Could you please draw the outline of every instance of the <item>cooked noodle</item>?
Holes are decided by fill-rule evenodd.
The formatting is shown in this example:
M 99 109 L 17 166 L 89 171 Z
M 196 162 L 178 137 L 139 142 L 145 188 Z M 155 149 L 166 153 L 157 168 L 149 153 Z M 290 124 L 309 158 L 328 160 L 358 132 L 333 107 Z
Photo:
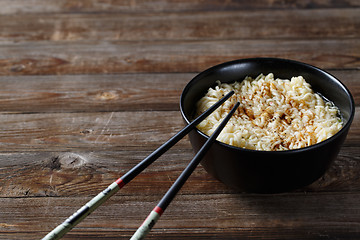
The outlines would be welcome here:
M 294 77 L 290 80 L 274 79 L 274 75 L 271 73 L 266 76 L 261 74 L 255 79 L 247 77 L 242 81 L 229 84 L 219 82 L 215 88 L 210 88 L 205 96 L 198 101 L 197 106 L 197 115 L 199 115 L 220 99 L 227 93 L 234 89 L 235 94 L 218 109 L 198 125 L 198 129 L 210 136 L 221 121 L 226 115 L 237 101 L 240 101 L 240 106 L 216 140 L 238 147 L 250 149 L 272 151 L 296 149 L 312 145 L 327 139 L 337 133 L 342 128 L 342 121 L 337 107 L 329 101 L 325 101 L 319 94 L 313 92 L 310 85 L 305 80 L 302 76 Z

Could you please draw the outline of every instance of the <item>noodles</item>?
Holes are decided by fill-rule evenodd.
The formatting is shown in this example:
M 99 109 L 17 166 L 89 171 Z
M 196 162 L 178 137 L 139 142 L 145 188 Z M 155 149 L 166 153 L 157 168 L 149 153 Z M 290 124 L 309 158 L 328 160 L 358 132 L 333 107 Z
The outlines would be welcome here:
M 329 101 L 325 101 L 319 94 L 313 92 L 310 85 L 305 80 L 302 76 L 294 77 L 290 80 L 274 79 L 274 75 L 271 73 L 265 76 L 261 74 L 255 79 L 247 77 L 241 82 L 236 82 L 232 84 L 220 83 L 214 89 L 210 88 L 205 96 L 198 101 L 196 115 L 199 115 L 233 89 L 235 91 L 234 95 L 214 112 L 197 126 L 199 130 L 210 136 L 226 115 L 237 101 L 240 101 L 240 106 L 216 140 L 238 147 L 256 150 L 275 151 L 296 149 L 312 145 L 327 139 L 337 133 L 342 128 L 342 121 L 337 107 Z

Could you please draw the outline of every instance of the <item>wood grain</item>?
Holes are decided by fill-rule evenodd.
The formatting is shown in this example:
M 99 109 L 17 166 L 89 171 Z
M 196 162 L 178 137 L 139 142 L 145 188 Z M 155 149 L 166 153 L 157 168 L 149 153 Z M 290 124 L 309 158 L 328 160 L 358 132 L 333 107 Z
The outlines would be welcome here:
M 148 239 L 168 239 L 182 237 L 196 239 L 206 239 L 210 238 L 231 239 L 239 237 L 246 239 L 258 238 L 275 239 L 296 239 L 300 238 L 313 239 L 319 239 L 329 236 L 343 239 L 356 238 L 360 236 L 358 225 L 359 217 L 359 211 L 355 203 L 359 204 L 359 194 L 319 193 L 297 193 L 291 195 L 287 194 L 277 195 L 220 194 L 192 195 L 182 194 L 177 196 L 149 235 Z M 63 239 L 71 239 L 82 238 L 91 239 L 101 238 L 110 239 L 128 239 L 159 199 L 159 195 L 145 197 L 141 194 L 136 196 L 115 196 L 80 224 Z M 69 198 L 26 198 L 5 198 L 1 199 L 1 205 L 7 209 L 2 218 L 7 224 L 0 233 L 1 238 L 15 239 L 8 232 L 17 230 L 22 239 L 33 239 L 46 234 L 44 230 L 53 228 L 75 210 L 73 205 L 81 205 L 90 198 L 67 197 Z M 42 218 L 37 217 L 38 210 L 43 213 Z M 53 213 L 55 208 L 58 213 L 55 217 Z M 32 224 L 23 224 L 31 220 Z M 340 223 L 346 221 L 346 226 Z M 318 201 L 322 203 L 320 208 Z
M 336 9 L 276 10 L 250 11 L 246 10 L 232 11 L 213 11 L 202 13 L 200 18 L 196 18 L 197 12 L 172 13 L 116 14 L 95 13 L 81 14 L 54 14 L 50 19 L 47 14 L 9 15 L 0 15 L 0 42 L 17 41 L 15 42 L 44 40 L 49 41 L 86 41 L 90 40 L 123 41 L 136 41 L 195 40 L 258 39 L 304 39 L 345 38 L 358 38 L 360 34 L 358 30 L 360 27 L 359 8 L 347 8 L 340 11 Z M 331 28 L 328 23 L 332 23 Z
M 195 41 L 151 42 L 146 44 L 134 42 L 109 42 L 93 43 L 85 42 L 81 43 L 45 42 L 31 42 L 15 44 L 10 43 L 2 46 L 0 54 L 0 75 L 80 74 L 97 74 L 147 72 L 199 72 L 211 66 L 235 59 L 253 57 L 278 57 L 292 59 L 305 62 L 323 68 L 330 68 L 355 69 L 359 64 L 360 51 L 359 53 L 360 43 L 355 39 L 335 40 L 331 39 L 311 41 L 297 40 L 263 40 L 239 40 L 199 42 Z
M 151 111 L 137 112 L 119 112 L 97 113 L 78 113 L 70 114 L 66 113 L 44 114 L 30 114 L 0 115 L 2 124 L 0 145 L 0 151 L 6 151 L 18 149 L 21 151 L 46 149 L 52 151 L 56 150 L 77 149 L 87 149 L 91 146 L 92 150 L 99 149 L 110 149 L 115 150 L 121 148 L 136 148 L 141 145 L 144 148 L 157 146 L 164 142 L 184 126 L 181 117 L 180 112 L 164 111 Z
M 0 2 L 0 239 L 40 239 L 89 200 L 144 158 L 183 127 L 179 106 L 180 94 L 185 85 L 198 73 L 216 64 L 231 60 L 252 57 L 279 57 L 302 61 L 324 69 L 337 77 L 349 88 L 355 99 L 356 114 L 348 136 L 337 158 L 325 175 L 309 186 L 288 193 L 263 195 L 236 192 L 213 178 L 200 165 L 195 171 L 146 239 L 359 239 L 360 145 L 360 40 L 360 2 L 356 0 L 336 1 L 328 0 L 294 1 L 272 0 L 231 0 L 227 1 L 213 0 L 157 0 L 153 1 L 139 0 L 118 1 L 108 0 L 53 1 L 37 0 L 5 0 Z M 167 190 L 194 155 L 188 139 L 184 138 L 130 183 L 65 236 L 64 239 L 128 239 Z
M 136 13 L 161 12 L 203 11 L 223 10 L 221 11 L 236 10 L 277 9 L 303 9 L 326 8 L 335 8 L 339 9 L 348 8 L 358 8 L 360 5 L 357 0 L 336 1 L 326 0 L 317 0 L 307 1 L 297 0 L 293 1 L 271 0 L 254 0 L 250 2 L 246 0 L 229 1 L 215 0 L 210 0 L 205 3 L 200 0 L 184 0 L 178 1 L 156 0 L 150 2 L 146 0 L 126 1 L 102 0 L 83 0 L 75 1 L 67 0 L 59 1 L 33 0 L 29 1 L 17 0 L 4 0 L 0 2 L 0 13 L 5 14 L 43 13 L 51 13 L 64 12 L 68 13 L 81 12 L 87 13 L 100 12 L 132 12 Z
M 84 75 L 72 75 L 58 76 L 54 75 L 40 76 L 3 76 L 0 80 L 1 84 L 0 93 L 0 113 L 48 113 L 93 112 L 142 111 L 178 111 L 181 92 L 186 85 L 197 73 L 136 73 L 132 74 Z M 356 106 L 360 104 L 360 87 L 357 80 L 360 78 L 360 71 L 356 70 L 330 70 L 329 72 L 342 81 L 350 90 L 354 98 Z
M 41 76 L 5 76 L 0 79 L 2 87 L 0 89 L 0 111 L 8 113 L 28 113 L 83 112 L 130 111 L 152 111 L 179 110 L 179 105 L 181 92 L 185 85 L 197 74 L 193 73 L 147 74 L 134 73 L 134 74 L 92 75 L 75 75 L 57 76 L 53 75 Z
M 39 197 L 94 196 L 124 174 L 148 155 L 151 151 L 120 150 L 115 152 L 94 151 L 90 152 L 68 151 L 69 152 L 15 153 L 1 154 L 0 187 L 0 197 Z M 171 150 L 153 164 L 121 191 L 121 195 L 135 195 L 140 193 L 148 195 L 152 195 L 160 192 L 164 194 L 190 161 L 194 155 L 192 150 L 183 148 Z M 360 191 L 360 185 L 358 173 L 360 169 L 359 158 L 360 154 L 359 149 L 344 145 L 337 159 L 325 175 L 311 185 L 295 191 L 298 192 L 337 192 Z M 200 195 L 234 193 L 235 191 L 227 187 L 208 174 L 202 167 L 198 167 L 189 179 L 188 183 L 180 192 L 187 194 L 191 194 L 195 192 Z M 28 179 L 33 180 L 28 183 Z M 157 189 L 156 193 L 152 189 Z
M 136 111 L 134 112 L 83 113 L 64 113 L 42 114 L 10 114 L 0 115 L 0 120 L 2 124 L 2 129 L 0 129 L 0 151 L 61 151 L 86 149 L 97 150 L 104 150 L 135 149 L 139 147 L 143 149 L 153 149 L 163 143 L 184 126 L 182 118 L 179 111 L 148 111 L 140 112 Z M 348 139 L 352 144 L 356 144 L 360 143 L 359 107 L 357 107 L 354 122 L 348 135 Z

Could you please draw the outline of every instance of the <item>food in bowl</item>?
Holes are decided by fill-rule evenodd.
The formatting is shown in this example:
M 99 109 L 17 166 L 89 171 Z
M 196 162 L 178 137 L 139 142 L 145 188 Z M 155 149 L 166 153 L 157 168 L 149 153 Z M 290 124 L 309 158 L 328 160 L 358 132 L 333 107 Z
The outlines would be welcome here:
M 230 100 L 226 102 L 196 127 L 207 135 L 211 135 L 221 121 L 228 113 L 237 101 L 242 104 L 218 137 L 217 140 L 233 146 L 254 150 L 271 151 L 292 150 L 310 146 L 323 141 L 334 135 L 342 128 L 343 124 L 339 109 L 331 102 L 313 91 L 309 83 L 301 76 L 292 77 L 290 80 L 286 79 L 275 79 L 273 72 L 266 75 L 261 74 L 254 79 L 248 76 L 242 82 L 226 83 L 217 82 L 217 86 L 208 89 L 207 94 L 197 102 L 196 115 L 198 116 L 229 92 L 233 90 L 235 93 Z

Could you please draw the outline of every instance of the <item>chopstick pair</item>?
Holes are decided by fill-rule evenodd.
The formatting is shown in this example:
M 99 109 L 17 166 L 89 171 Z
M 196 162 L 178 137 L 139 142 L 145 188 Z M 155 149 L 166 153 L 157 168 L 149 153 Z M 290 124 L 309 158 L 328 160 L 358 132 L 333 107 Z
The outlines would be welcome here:
M 202 114 L 181 130 L 171 138 L 125 174 L 114 182 L 92 199 L 83 206 L 72 215 L 46 235 L 42 240 L 55 240 L 59 239 L 84 219 L 113 195 L 133 179 L 157 159 L 186 135 L 215 110 L 229 98 L 235 93 L 231 91 L 221 99 Z M 166 198 L 171 200 L 176 194 L 176 193 L 171 197 Z M 163 203 L 160 205 L 164 208 Z M 167 205 L 171 202 L 169 202 L 164 205 Z

